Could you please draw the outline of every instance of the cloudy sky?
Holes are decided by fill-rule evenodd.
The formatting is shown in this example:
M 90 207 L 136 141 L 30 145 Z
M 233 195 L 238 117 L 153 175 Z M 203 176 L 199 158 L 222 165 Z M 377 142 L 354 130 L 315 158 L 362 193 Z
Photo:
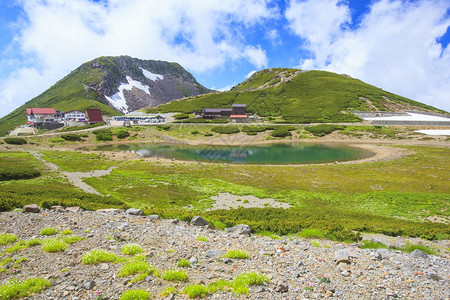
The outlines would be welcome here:
M 99 56 L 126 55 L 143 59 L 154 59 L 178 62 L 194 75 L 200 83 L 210 88 L 225 90 L 242 81 L 255 70 L 274 67 L 290 67 L 327 70 L 346 74 L 395 93 L 450 111 L 450 1 L 444 0 L 248 0 L 0 0 L 0 118 L 48 88 L 81 64 Z

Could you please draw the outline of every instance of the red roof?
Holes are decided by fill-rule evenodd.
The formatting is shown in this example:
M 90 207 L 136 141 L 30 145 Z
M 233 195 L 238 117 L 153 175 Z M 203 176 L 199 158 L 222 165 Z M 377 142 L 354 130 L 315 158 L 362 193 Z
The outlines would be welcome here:
M 102 119 L 102 114 L 100 109 L 86 109 L 86 113 L 87 117 L 88 118 L 90 123 L 104 122 L 103 117 Z
M 43 114 L 47 115 L 50 114 L 54 115 L 56 112 L 54 108 L 27 108 L 26 111 L 27 115 L 34 114 Z
M 247 118 L 247 115 L 231 115 L 230 118 Z

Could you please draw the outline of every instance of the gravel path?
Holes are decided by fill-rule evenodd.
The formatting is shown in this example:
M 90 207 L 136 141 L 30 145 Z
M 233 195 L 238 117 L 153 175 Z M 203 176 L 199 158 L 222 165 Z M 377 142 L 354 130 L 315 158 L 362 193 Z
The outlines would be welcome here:
M 63 252 L 47 253 L 38 246 L 30 247 L 19 252 L 8 254 L 3 252 L 9 245 L 0 247 L 3 253 L 1 259 L 11 257 L 13 261 L 5 264 L 6 271 L 0 273 L 0 282 L 4 283 L 11 278 L 25 279 L 32 277 L 48 278 L 52 283 L 52 287 L 29 298 L 34 299 L 97 299 L 100 295 L 105 299 L 118 299 L 123 292 L 132 289 L 146 289 L 155 297 L 165 288 L 173 286 L 180 292 L 189 284 L 207 285 L 219 279 L 232 280 L 244 272 L 257 271 L 267 276 L 271 282 L 261 286 L 251 286 L 248 296 L 238 296 L 231 292 L 219 291 L 207 297 L 211 299 L 321 299 L 327 297 L 335 299 L 448 299 L 450 295 L 449 275 L 450 265 L 448 258 L 428 255 L 418 251 L 409 254 L 398 251 L 361 249 L 358 244 L 349 244 L 326 241 L 311 241 L 293 237 L 276 240 L 265 237 L 253 237 L 209 229 L 171 220 L 161 220 L 154 216 L 139 216 L 113 210 L 92 212 L 86 211 L 75 212 L 59 209 L 61 212 L 45 211 L 38 213 L 4 212 L 0 214 L 0 233 L 15 233 L 21 241 L 40 237 L 40 229 L 47 227 L 53 227 L 59 230 L 69 229 L 84 239 L 71 245 Z M 130 283 L 135 276 L 119 277 L 118 273 L 124 263 L 102 263 L 95 265 L 85 265 L 81 263 L 82 254 L 97 247 L 121 255 L 121 246 L 131 241 L 138 244 L 144 249 L 148 262 L 160 271 L 176 268 L 177 260 L 186 259 L 192 261 L 192 268 L 184 268 L 190 279 L 186 282 L 172 282 L 164 280 L 160 277 L 147 276 L 144 280 Z M 242 249 L 251 256 L 247 259 L 228 259 L 221 256 L 229 249 Z M 185 294 L 171 295 L 168 299 L 186 299 Z M 27 258 L 14 269 L 11 265 L 22 257 Z M 205 237 L 207 241 L 196 240 L 200 236 Z

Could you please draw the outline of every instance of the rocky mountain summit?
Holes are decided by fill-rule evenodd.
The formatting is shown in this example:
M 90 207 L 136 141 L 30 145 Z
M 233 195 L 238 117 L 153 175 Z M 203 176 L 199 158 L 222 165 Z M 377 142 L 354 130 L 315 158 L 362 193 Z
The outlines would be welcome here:
M 126 56 L 120 56 L 116 57 L 101 57 L 82 65 L 70 74 L 82 73 L 89 77 L 98 79 L 91 82 L 83 82 L 84 89 L 88 92 L 91 90 L 98 94 L 101 102 L 122 113 L 126 113 L 132 111 L 145 107 L 156 106 L 180 98 L 202 94 L 211 91 L 199 84 L 193 76 L 177 63 L 172 63 L 163 61 L 147 60 L 143 60 Z
M 129 290 L 145 290 L 152 296 L 170 299 L 185 299 L 190 286 L 222 286 L 214 290 L 210 289 L 203 295 L 210 299 L 318 299 L 325 298 L 348 299 L 448 299 L 450 295 L 449 275 L 450 265 L 448 258 L 428 255 L 419 250 L 408 253 L 384 249 L 361 249 L 359 244 L 348 244 L 322 240 L 314 241 L 292 237 L 277 239 L 252 236 L 245 225 L 223 231 L 214 230 L 200 217 L 196 217 L 189 223 L 176 220 L 162 220 L 157 215 L 143 216 L 139 209 L 86 211 L 76 208 L 55 207 L 51 210 L 42 210 L 38 207 L 33 206 L 23 209 L 29 213 L 18 211 L 0 213 L 0 234 L 16 235 L 17 240 L 2 244 L 0 284 L 4 285 L 9 280 L 13 278 L 23 281 L 29 278 L 43 278 L 52 284 L 38 293 L 30 294 L 30 299 L 118 299 Z M 264 279 L 259 282 L 247 282 L 248 294 L 236 288 L 238 279 L 249 272 Z M 51 252 L 43 250 L 46 238 L 68 242 L 64 250 Z M 88 260 L 94 249 L 107 252 L 113 259 L 109 262 Z M 149 273 L 125 275 L 124 269 L 134 264 L 148 266 Z M 166 276 L 169 270 L 182 270 L 186 277 L 175 279 Z M 131 244 L 142 252 L 134 257 L 124 250 Z M 240 255 L 229 255 L 231 249 Z M 36 240 L 44 241 L 41 246 Z M 44 234 L 55 234 L 50 237 Z

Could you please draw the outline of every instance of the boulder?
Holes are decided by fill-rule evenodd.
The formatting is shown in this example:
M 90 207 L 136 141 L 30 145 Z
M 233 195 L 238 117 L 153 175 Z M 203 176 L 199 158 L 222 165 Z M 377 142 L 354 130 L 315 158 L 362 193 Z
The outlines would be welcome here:
M 213 249 L 211 250 L 207 250 L 206 254 L 206 258 L 207 257 L 211 259 L 216 259 L 223 255 L 224 253 L 225 252 L 219 249 Z
M 249 226 L 244 224 L 241 224 L 234 227 L 228 228 L 225 229 L 226 232 L 231 233 L 235 233 L 235 234 L 251 236 L 251 231 Z
M 410 257 L 415 259 L 420 258 L 428 259 L 428 255 L 424 252 L 418 249 L 415 250 L 410 253 Z
M 25 205 L 22 210 L 22 212 L 27 213 L 38 213 L 42 210 L 41 209 L 37 204 L 31 204 L 29 205 Z
M 77 213 L 82 212 L 82 209 L 79 207 L 77 206 L 73 206 L 75 207 L 67 207 L 66 210 L 68 212 Z
M 193 226 L 203 226 L 201 227 L 209 225 L 201 216 L 196 216 L 194 217 L 193 217 L 190 223 Z
M 125 210 L 121 209 L 116 209 L 113 208 L 109 209 L 100 209 L 96 211 L 100 213 L 105 213 L 118 214 L 123 212 Z
M 334 255 L 334 259 L 337 265 L 338 264 L 343 263 L 350 264 L 350 257 L 347 250 L 345 249 L 341 249 L 343 250 L 336 251 Z
M 139 216 L 143 215 L 143 213 L 141 209 L 131 208 L 130 207 L 127 211 L 126 209 L 126 213 L 130 215 L 139 215 Z
M 65 208 L 63 206 L 55 205 L 53 206 L 51 206 L 51 211 L 52 211 L 56 212 L 61 213 L 65 212 Z

